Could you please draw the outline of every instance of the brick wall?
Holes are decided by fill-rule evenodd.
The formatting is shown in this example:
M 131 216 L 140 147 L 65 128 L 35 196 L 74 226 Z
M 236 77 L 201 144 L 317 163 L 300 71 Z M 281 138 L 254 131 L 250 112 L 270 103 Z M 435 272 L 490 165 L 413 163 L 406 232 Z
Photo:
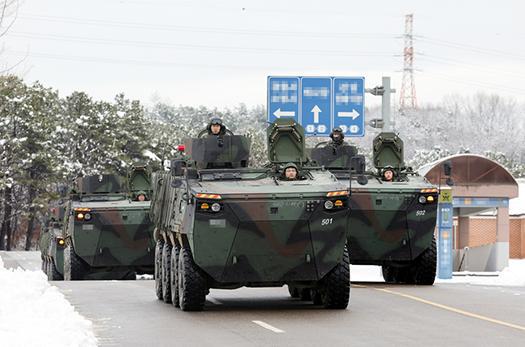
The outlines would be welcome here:
M 496 242 L 496 217 L 469 217 L 468 242 L 468 247 L 474 247 L 489 244 Z M 511 216 L 509 223 L 509 254 L 510 258 L 525 258 L 525 216 Z

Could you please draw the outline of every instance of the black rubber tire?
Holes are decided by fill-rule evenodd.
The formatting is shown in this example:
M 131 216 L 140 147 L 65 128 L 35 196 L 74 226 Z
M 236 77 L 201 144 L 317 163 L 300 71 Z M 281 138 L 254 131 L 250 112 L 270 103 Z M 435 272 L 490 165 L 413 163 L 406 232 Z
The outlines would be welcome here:
M 317 290 L 312 290 L 312 296 L 313 304 L 316 305 L 323 305 L 322 296 L 321 298 L 321 293 Z
M 178 289 L 179 293 L 179 302 L 180 308 L 184 311 L 200 311 L 204 308 L 207 289 L 206 280 L 194 262 L 190 249 L 186 248 L 181 248 L 179 255 Z
M 161 275 L 162 281 L 162 291 L 163 301 L 166 303 L 171 303 L 171 253 L 172 249 L 171 244 L 165 243 L 163 247 L 162 256 L 162 271 Z
M 79 256 L 75 253 L 73 244 L 69 243 L 64 250 L 64 280 L 82 280 L 88 272 L 88 267 Z
M 286 285 L 288 286 L 288 290 L 291 297 L 294 298 L 299 298 L 299 293 L 298 289 L 290 285 Z
M 173 246 L 171 253 L 171 263 L 170 267 L 171 271 L 170 281 L 171 293 L 171 301 L 174 307 L 179 307 L 178 283 L 178 260 L 180 252 L 180 248 L 177 246 Z
M 53 259 L 50 259 L 48 263 L 48 280 L 56 281 L 57 280 L 63 280 L 63 275 L 58 271 Z
M 321 294 L 322 302 L 325 308 L 332 309 L 346 309 L 349 303 L 350 295 L 350 277 L 349 254 L 346 246 L 345 246 L 342 259 L 339 264 L 326 275 L 323 279 Z
M 382 268 L 382 274 L 384 279 L 386 283 L 395 283 L 395 269 L 392 267 L 387 265 L 383 265 Z
M 41 267 L 42 273 L 43 271 L 46 275 L 47 273 L 47 268 L 46 259 L 42 257 L 41 258 Z
M 397 267 L 384 265 L 382 268 L 384 278 L 387 283 L 402 284 L 433 285 L 436 275 L 437 258 L 436 241 L 434 237 L 430 246 L 410 264 L 406 266 Z
M 159 239 L 156 244 L 155 250 L 154 271 L 155 287 L 156 295 L 159 300 L 163 300 L 162 291 L 162 279 L 161 281 L 162 273 L 162 256 L 163 242 Z
M 416 260 L 412 267 L 413 279 L 413 283 L 420 285 L 433 285 L 436 277 L 437 257 L 436 241 L 434 237 L 432 240 L 431 246 L 424 251 Z
M 299 290 L 299 294 L 300 300 L 305 301 L 311 301 L 312 299 L 312 290 L 309 288 L 304 288 Z
M 46 275 L 48 280 L 50 280 L 49 271 L 49 262 L 47 258 L 45 258 L 42 262 L 42 266 L 44 274 Z

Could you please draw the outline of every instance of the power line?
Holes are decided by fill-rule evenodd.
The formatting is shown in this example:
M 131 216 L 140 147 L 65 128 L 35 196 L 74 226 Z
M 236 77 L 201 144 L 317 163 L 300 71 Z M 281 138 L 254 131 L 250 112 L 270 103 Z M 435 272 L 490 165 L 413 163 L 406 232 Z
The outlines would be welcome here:
M 88 25 L 127 28 L 166 31 L 176 31 L 202 33 L 229 34 L 252 36 L 303 37 L 308 38 L 350 38 L 373 39 L 389 39 L 396 38 L 396 35 L 382 33 L 322 32 L 304 32 L 285 30 L 264 30 L 266 31 L 247 29 L 224 28 L 212 27 L 195 27 L 160 24 L 153 24 L 133 22 L 110 21 L 106 20 L 76 18 L 52 16 L 26 15 L 20 15 L 19 18 L 23 19 L 50 22 L 55 22 Z
M 224 69 L 245 70 L 275 70 L 273 71 L 294 69 L 301 70 L 314 70 L 320 68 L 319 64 L 307 67 L 294 65 L 292 66 L 284 66 L 281 64 L 277 66 L 229 65 L 205 63 L 207 64 L 190 63 L 170 61 L 137 60 L 131 59 L 120 59 L 101 57 L 95 57 L 79 56 L 32 52 L 29 53 L 15 50 L 6 50 L 4 54 L 14 55 L 18 56 L 23 54 L 31 57 L 56 60 L 75 61 L 79 62 L 117 64 L 117 65 L 124 64 L 157 68 L 166 67 L 180 67 L 209 68 L 215 69 L 220 68 Z M 333 67 L 332 63 L 329 67 Z
M 83 43 L 109 45 L 113 46 L 115 45 L 137 47 L 180 48 L 186 49 L 207 50 L 233 52 L 258 53 L 271 54 L 279 53 L 284 54 L 300 55 L 309 54 L 319 55 L 359 56 L 370 57 L 374 56 L 385 57 L 391 57 L 394 55 L 383 52 L 349 51 L 343 50 L 330 50 L 290 49 L 270 47 L 250 47 L 228 46 L 203 45 L 145 41 L 131 40 L 126 40 L 106 39 L 87 37 L 64 35 L 47 35 L 35 33 L 21 32 L 12 32 L 10 36 L 48 40 L 75 42 Z

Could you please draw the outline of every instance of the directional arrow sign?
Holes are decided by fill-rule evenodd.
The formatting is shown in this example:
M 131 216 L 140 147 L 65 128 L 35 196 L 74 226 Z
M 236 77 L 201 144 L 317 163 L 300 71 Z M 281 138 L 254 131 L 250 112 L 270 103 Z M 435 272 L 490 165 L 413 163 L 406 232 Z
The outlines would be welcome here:
M 348 118 L 352 118 L 352 120 L 354 120 L 359 117 L 360 114 L 357 111 L 353 110 L 350 112 L 338 112 L 337 115 L 339 117 Z
M 292 118 L 297 122 L 299 122 L 300 102 L 300 77 L 268 77 L 268 105 L 267 110 L 268 114 L 268 122 L 273 122 L 277 119 L 284 117 L 288 119 Z
M 302 114 L 301 119 L 301 123 L 305 129 L 306 136 L 325 136 L 329 135 L 331 128 L 331 116 L 332 112 L 331 101 L 331 92 L 332 82 L 330 77 L 303 77 L 301 80 L 301 110 Z
M 345 136 L 364 136 L 364 77 L 333 77 L 333 95 L 334 115 L 333 126 L 341 128 L 345 134 Z
M 295 117 L 296 113 L 295 111 L 281 111 L 281 110 L 279 107 L 273 114 L 276 118 L 287 117 Z
M 312 111 L 313 115 L 314 123 L 317 124 L 319 123 L 319 113 L 323 111 L 316 105 L 312 108 L 311 113 Z

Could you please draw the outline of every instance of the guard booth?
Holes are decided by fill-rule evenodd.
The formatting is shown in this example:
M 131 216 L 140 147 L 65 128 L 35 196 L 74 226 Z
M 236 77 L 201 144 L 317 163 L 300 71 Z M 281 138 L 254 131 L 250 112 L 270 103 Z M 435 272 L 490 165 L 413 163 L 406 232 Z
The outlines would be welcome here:
M 443 164 L 448 161 L 452 163 L 452 179 L 455 184 L 452 188 L 454 221 L 453 234 L 453 253 L 454 271 L 500 271 L 508 265 L 509 253 L 509 199 L 518 197 L 518 184 L 514 178 L 503 166 L 483 156 L 471 154 L 460 154 L 441 159 L 419 168 L 419 173 L 424 176 L 432 183 L 439 186 L 446 186 L 446 178 L 443 174 Z M 487 233 L 480 234 L 471 224 L 471 216 L 490 210 L 496 210 L 496 220 L 495 227 Z

